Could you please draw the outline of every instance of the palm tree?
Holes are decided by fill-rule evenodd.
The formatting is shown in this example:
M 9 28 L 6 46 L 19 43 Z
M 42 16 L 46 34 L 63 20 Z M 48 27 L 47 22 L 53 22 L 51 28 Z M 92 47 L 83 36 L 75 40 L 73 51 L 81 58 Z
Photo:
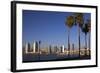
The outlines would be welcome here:
M 70 54 L 70 28 L 73 26 L 74 22 L 74 17 L 72 16 L 68 16 L 66 19 L 65 24 L 68 28 L 68 57 Z
M 74 54 L 74 44 L 72 44 L 73 56 Z
M 75 24 L 79 25 L 78 26 L 78 38 L 79 50 L 79 58 L 80 56 L 80 50 L 81 46 L 80 37 L 80 28 L 82 28 L 84 22 L 83 15 L 82 13 L 74 13 L 75 19 Z
M 87 33 L 89 32 L 88 28 L 88 24 L 87 23 L 82 27 L 82 31 L 85 35 L 85 55 L 87 55 Z
M 91 33 L 90 35 L 91 31 L 91 20 L 88 19 L 87 22 L 88 26 L 89 38 L 88 42 L 89 48 L 89 56 L 90 54 L 90 37 Z

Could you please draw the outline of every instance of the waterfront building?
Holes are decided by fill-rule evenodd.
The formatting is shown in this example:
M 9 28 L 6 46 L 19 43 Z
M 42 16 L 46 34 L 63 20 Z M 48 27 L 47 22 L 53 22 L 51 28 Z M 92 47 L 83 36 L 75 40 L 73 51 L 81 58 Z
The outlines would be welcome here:
M 64 53 L 64 46 L 63 44 L 60 48 L 60 52 L 63 53 Z
M 38 42 L 34 41 L 32 44 L 32 48 L 33 52 L 32 50 L 33 53 L 39 52 L 39 47 Z
M 32 44 L 33 53 L 37 52 L 36 51 L 36 43 L 34 41 Z
M 31 51 L 31 47 L 30 43 L 26 43 L 25 46 L 25 52 L 26 54 Z
M 27 49 L 28 51 L 28 44 L 26 42 L 25 47 L 25 51 L 26 55 L 28 53 Z

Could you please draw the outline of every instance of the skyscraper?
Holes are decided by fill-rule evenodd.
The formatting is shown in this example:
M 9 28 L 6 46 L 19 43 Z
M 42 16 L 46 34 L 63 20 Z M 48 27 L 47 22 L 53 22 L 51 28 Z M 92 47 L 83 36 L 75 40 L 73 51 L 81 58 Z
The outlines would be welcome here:
M 28 52 L 31 52 L 31 46 L 29 42 L 28 45 Z
M 25 53 L 28 54 L 26 53 L 31 52 L 31 47 L 30 43 L 26 43 L 25 48 Z
M 61 51 L 59 52 L 64 53 L 64 46 L 63 44 L 60 48 Z
M 39 48 L 37 40 L 35 43 L 35 51 L 38 52 L 39 52 Z
M 28 43 L 26 43 L 25 46 L 25 52 L 27 55 L 28 51 Z
M 33 53 L 37 52 L 36 51 L 36 43 L 34 41 L 32 44 Z

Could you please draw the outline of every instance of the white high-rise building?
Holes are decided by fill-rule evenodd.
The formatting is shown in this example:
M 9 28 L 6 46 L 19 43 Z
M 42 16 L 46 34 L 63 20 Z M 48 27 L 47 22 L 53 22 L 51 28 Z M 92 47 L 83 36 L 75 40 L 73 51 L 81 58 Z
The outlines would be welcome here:
M 64 45 L 62 45 L 60 49 L 62 54 L 63 52 L 64 54 Z
M 33 53 L 31 51 L 32 49 L 30 43 L 26 43 L 25 46 L 25 52 L 26 54 L 31 53 Z
M 32 48 L 33 52 L 32 50 L 33 53 L 39 52 L 39 46 L 37 42 L 35 40 L 32 44 Z
M 62 51 L 64 54 L 64 45 L 62 45 Z
M 25 52 L 27 55 L 28 51 L 28 43 L 26 43 L 25 46 Z
M 39 47 L 38 42 L 33 42 L 32 44 L 28 43 L 25 44 L 25 51 L 26 55 L 28 53 L 34 53 L 39 52 Z

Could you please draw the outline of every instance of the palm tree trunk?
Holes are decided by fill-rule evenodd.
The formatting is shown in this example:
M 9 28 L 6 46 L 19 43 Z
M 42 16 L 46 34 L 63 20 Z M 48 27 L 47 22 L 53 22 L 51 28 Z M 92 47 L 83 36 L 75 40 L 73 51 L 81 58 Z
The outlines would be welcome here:
M 68 28 L 68 56 L 70 56 L 70 28 Z
M 40 61 L 40 44 L 38 44 L 38 51 L 39 53 L 38 52 L 39 59 Z
M 89 39 L 88 43 L 89 47 L 89 56 L 90 54 L 90 36 L 91 38 L 90 34 L 91 35 L 89 30 Z
M 78 37 L 79 43 L 78 41 L 79 47 L 79 58 L 80 56 L 80 28 L 78 23 Z
M 85 34 L 85 57 L 87 54 L 87 34 Z
M 72 44 L 73 54 L 74 56 L 74 44 Z

